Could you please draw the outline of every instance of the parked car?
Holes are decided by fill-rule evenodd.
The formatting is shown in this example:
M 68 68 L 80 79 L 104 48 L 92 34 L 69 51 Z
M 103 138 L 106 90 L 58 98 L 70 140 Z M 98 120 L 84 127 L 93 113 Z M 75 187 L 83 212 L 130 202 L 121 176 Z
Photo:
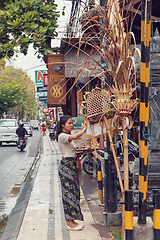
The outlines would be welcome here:
M 31 125 L 32 129 L 37 129 L 38 130 L 39 123 L 38 120 L 30 120 Z
M 18 124 L 16 119 L 0 119 L 0 144 L 1 146 L 3 142 L 8 143 L 17 143 L 18 137 L 16 133 L 16 129 L 18 128 Z
M 28 135 L 32 136 L 32 130 L 31 123 L 29 122 L 23 122 L 25 130 L 26 129 L 28 133 Z

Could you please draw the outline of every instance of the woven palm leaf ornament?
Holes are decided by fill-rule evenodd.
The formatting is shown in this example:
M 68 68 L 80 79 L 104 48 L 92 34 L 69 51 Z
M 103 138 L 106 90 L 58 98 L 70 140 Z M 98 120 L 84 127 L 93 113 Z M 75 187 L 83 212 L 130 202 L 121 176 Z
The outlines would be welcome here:
M 91 69 L 93 72 L 96 68 L 97 73 L 95 73 L 102 83 L 107 86 L 107 90 L 96 88 L 85 94 L 81 113 L 85 110 L 85 115 L 90 122 L 93 123 L 102 120 L 104 121 L 108 133 L 115 162 L 122 192 L 125 190 L 122 183 L 114 147 L 112 140 L 112 132 L 107 119 L 113 116 L 113 126 L 119 130 L 123 131 L 125 138 L 127 135 L 127 129 L 131 128 L 133 124 L 131 113 L 135 109 L 139 102 L 136 94 L 137 88 L 137 79 L 136 58 L 140 58 L 140 51 L 136 46 L 135 37 L 130 28 L 127 28 L 128 24 L 127 22 L 129 17 L 124 15 L 123 6 L 125 6 L 125 0 L 120 1 L 121 9 L 120 8 L 118 0 L 107 0 L 107 11 L 104 7 L 97 5 L 92 9 L 92 26 L 91 23 L 91 17 L 87 20 L 88 12 L 83 19 L 83 29 L 79 42 L 80 47 L 84 44 L 89 45 L 100 55 L 101 59 L 99 62 L 95 59 L 92 58 L 91 65 L 88 64 L 88 59 L 91 58 L 91 54 L 87 56 L 86 65 L 88 68 L 88 73 Z M 124 140 L 124 148 L 127 149 L 127 140 Z M 130 0 L 130 7 L 135 2 Z M 127 158 L 125 159 L 126 165 L 128 164 Z M 128 173 L 125 178 L 126 178 L 128 183 Z M 95 29 L 99 29 L 98 34 Z M 126 150 L 124 155 L 127 157 Z M 98 12 L 98 18 L 95 16 Z M 133 42 L 131 47 L 131 38 Z M 108 81 L 109 78 L 113 81 Z M 93 15 L 94 9 L 96 10 Z M 104 64 L 102 66 L 102 60 Z M 129 187 L 125 187 L 126 190 Z
M 107 90 L 96 88 L 85 94 L 84 99 L 85 99 L 83 109 L 89 120 L 93 121 L 101 120 L 102 116 L 109 118 L 115 113 L 121 120 L 124 118 L 123 123 L 127 128 L 127 122 L 131 123 L 128 127 L 129 129 L 132 125 L 131 117 L 124 123 L 125 121 L 131 114 L 138 104 L 139 100 L 136 96 L 137 83 L 136 68 L 136 57 L 140 58 L 140 50 L 136 47 L 135 36 L 131 31 L 127 31 L 124 27 L 127 21 L 127 18 L 122 17 L 123 12 L 123 8 L 120 9 L 118 0 L 107 0 L 107 11 L 100 6 L 92 8 L 90 17 L 89 13 L 83 15 L 83 32 L 80 39 L 80 46 L 85 42 L 93 47 L 100 55 L 104 63 L 103 65 L 97 62 L 98 61 L 92 62 L 93 66 L 89 68 L 92 69 L 96 66 L 103 75 L 102 82 L 107 85 L 108 92 Z M 112 79 L 113 85 L 110 85 L 106 76 L 108 76 Z M 101 30 L 100 34 L 95 33 L 95 27 Z M 90 26 L 91 22 L 91 16 L 93 15 L 92 22 L 94 26 Z M 131 48 L 131 38 L 134 43 Z M 121 1 L 121 5 L 124 5 L 125 1 Z M 98 23 L 101 18 L 102 24 Z M 116 120 L 120 123 L 120 122 L 116 116 Z M 120 127 L 115 122 L 115 126 Z M 88 23 L 87 20 L 87 16 L 89 16 Z M 131 1 L 131 4 L 135 1 Z M 98 13 L 98 19 L 96 16 Z M 89 55 L 87 59 L 88 62 Z
M 92 122 L 98 122 L 102 115 L 106 114 L 107 117 L 111 117 L 112 115 L 112 114 L 109 101 L 109 95 L 107 91 L 100 89 L 102 88 L 97 87 L 91 90 L 93 91 L 90 92 L 86 92 L 84 97 L 86 101 L 83 102 L 85 105 L 86 106 L 82 108 L 84 112 L 84 108 L 85 108 L 87 114 L 87 118 Z

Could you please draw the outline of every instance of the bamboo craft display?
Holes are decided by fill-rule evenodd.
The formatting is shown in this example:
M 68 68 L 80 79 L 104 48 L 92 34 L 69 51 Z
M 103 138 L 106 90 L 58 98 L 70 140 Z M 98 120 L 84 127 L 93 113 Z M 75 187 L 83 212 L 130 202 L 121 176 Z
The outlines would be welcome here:
M 81 26 L 78 32 L 80 35 L 78 44 L 72 44 L 70 40 L 71 45 L 77 49 L 76 60 L 78 59 L 81 51 L 86 56 L 86 60 L 79 64 L 74 69 L 77 73 L 74 84 L 81 78 L 84 72 L 91 78 L 80 90 L 82 91 L 93 80 L 98 78 L 101 82 L 101 86 L 105 86 L 105 89 L 95 87 L 92 91 L 84 93 L 84 99 L 80 113 L 84 114 L 91 123 L 95 123 L 99 121 L 104 121 L 107 130 L 111 148 L 113 155 L 116 167 L 123 198 L 124 201 L 124 190 L 129 190 L 128 163 L 128 146 L 127 139 L 128 129 L 132 128 L 133 120 L 131 114 L 136 108 L 139 103 L 136 92 L 137 88 L 137 78 L 136 59 L 141 57 L 140 51 L 136 46 L 135 37 L 131 29 L 134 18 L 134 14 L 130 15 L 125 6 L 126 2 L 125 0 L 107 0 L 107 6 L 104 7 L 94 3 L 89 9 L 84 7 L 80 20 Z M 124 187 L 123 185 L 116 155 L 112 139 L 112 133 L 108 125 L 108 118 L 112 118 L 114 116 L 113 124 L 115 124 L 114 128 L 123 130 L 124 152 Z M 134 0 L 130 0 L 128 6 L 131 9 L 134 5 Z M 100 60 L 95 59 L 92 54 L 95 53 L 100 56 Z M 85 52 L 84 49 L 88 45 L 91 49 L 89 53 Z M 123 219 L 122 237 L 124 233 L 124 221 Z M 133 43 L 131 48 L 131 38 Z M 127 12 L 125 16 L 125 11 Z

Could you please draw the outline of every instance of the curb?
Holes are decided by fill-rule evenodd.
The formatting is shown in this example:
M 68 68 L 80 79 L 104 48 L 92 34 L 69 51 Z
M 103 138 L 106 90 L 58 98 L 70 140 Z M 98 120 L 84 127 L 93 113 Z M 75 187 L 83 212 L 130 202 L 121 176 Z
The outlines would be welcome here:
M 17 239 L 21 226 L 27 207 L 33 187 L 38 171 L 40 165 L 41 155 L 43 151 L 43 142 L 41 137 L 39 141 L 39 146 L 37 150 L 37 155 L 34 160 L 29 170 L 23 180 L 21 190 L 17 199 L 17 201 L 9 216 L 9 218 L 4 229 L 2 234 L 0 237 L 1 240 L 11 240 L 9 239 L 15 240 Z

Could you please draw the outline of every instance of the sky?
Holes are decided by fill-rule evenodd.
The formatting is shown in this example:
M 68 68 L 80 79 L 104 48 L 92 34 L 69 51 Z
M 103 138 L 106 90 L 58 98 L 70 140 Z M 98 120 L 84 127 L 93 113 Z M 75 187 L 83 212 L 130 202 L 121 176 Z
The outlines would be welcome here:
M 26 72 L 33 82 L 35 82 L 35 71 L 38 70 L 45 70 L 47 69 L 45 63 L 36 57 L 36 55 L 34 55 L 35 51 L 32 47 L 33 46 L 30 46 L 28 52 L 29 53 L 25 56 L 22 54 L 18 54 L 18 58 L 15 58 L 11 60 L 6 64 L 9 65 L 10 65 L 18 69 L 20 68 L 21 69 L 25 72 Z M 57 32 L 59 33 L 58 38 L 63 34 L 66 24 L 68 21 L 70 14 L 71 5 L 71 1 L 65 0 L 55 0 L 55 2 L 58 6 L 57 10 L 60 11 L 61 11 L 64 5 L 65 7 L 66 5 L 65 16 L 60 15 L 58 22 L 59 28 L 58 26 Z M 52 47 L 55 47 L 60 46 L 60 41 L 58 40 L 53 40 L 52 43 Z

